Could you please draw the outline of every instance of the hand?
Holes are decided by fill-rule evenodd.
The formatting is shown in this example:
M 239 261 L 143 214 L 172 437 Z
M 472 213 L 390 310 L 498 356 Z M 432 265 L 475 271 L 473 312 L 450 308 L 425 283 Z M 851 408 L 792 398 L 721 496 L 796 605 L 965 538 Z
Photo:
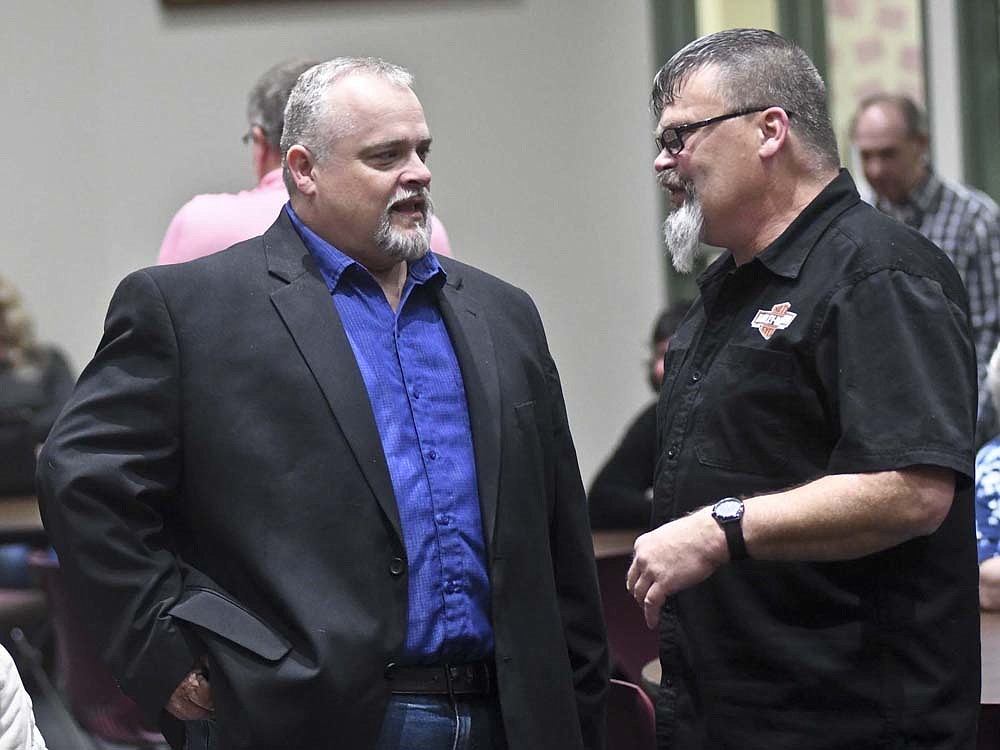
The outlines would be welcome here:
M 197 720 L 211 718 L 214 713 L 214 705 L 211 694 L 211 687 L 206 673 L 207 663 L 203 658 L 199 665 L 194 668 L 175 689 L 168 702 L 166 710 L 175 717 L 181 720 Z
M 643 608 L 647 626 L 652 629 L 658 626 L 662 606 L 668 596 L 705 580 L 729 558 L 724 533 L 711 516 L 710 509 L 706 507 L 687 516 L 677 519 L 639 537 L 634 544 L 634 558 L 627 575 L 626 588 Z

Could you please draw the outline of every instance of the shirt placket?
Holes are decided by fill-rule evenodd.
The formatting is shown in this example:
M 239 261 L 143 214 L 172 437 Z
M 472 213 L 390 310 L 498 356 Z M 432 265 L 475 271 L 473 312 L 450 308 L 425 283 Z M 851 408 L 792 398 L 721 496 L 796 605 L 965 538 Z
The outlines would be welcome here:
M 430 491 L 430 516 L 434 531 L 430 542 L 434 547 L 433 556 L 439 563 L 441 592 L 443 607 L 442 620 L 445 642 L 457 638 L 466 620 L 465 600 L 466 577 L 462 561 L 462 548 L 456 514 L 456 498 L 449 476 L 449 462 L 453 460 L 444 450 L 443 445 L 437 438 L 433 422 L 434 384 L 426 382 L 427 370 L 417 364 L 420 354 L 420 341 L 411 346 L 405 317 L 402 312 L 397 320 L 395 331 L 396 352 L 412 414 Z
M 702 382 L 724 344 L 731 335 L 740 306 L 726 296 L 737 286 L 732 273 L 728 273 L 716 283 L 719 291 L 707 290 L 706 298 L 714 302 L 706 307 L 706 321 L 692 344 L 692 351 L 678 376 L 682 380 L 673 388 L 672 399 L 678 404 L 661 445 L 666 445 L 662 458 L 664 462 L 657 477 L 666 481 L 658 488 L 662 494 L 666 516 L 662 521 L 670 520 L 690 510 L 678 496 L 677 487 L 682 478 L 682 458 L 689 462 L 691 471 L 696 471 L 696 459 L 691 458 L 691 419 L 699 398 Z

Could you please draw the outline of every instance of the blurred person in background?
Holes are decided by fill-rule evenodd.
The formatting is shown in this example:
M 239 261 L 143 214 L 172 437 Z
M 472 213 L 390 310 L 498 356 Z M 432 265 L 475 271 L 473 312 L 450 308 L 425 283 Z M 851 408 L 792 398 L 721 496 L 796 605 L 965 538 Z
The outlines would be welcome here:
M 33 323 L 14 284 L 0 276 L 0 496 L 34 495 L 35 456 L 38 447 L 45 439 L 57 416 L 72 392 L 74 377 L 63 354 L 54 347 L 42 345 L 36 340 Z M 23 544 L 0 545 L 0 587 L 24 587 L 28 585 L 27 555 L 30 547 Z
M 265 72 L 250 91 L 247 104 L 248 131 L 243 137 L 244 143 L 250 143 L 253 171 L 258 182 L 257 187 L 235 193 L 200 194 L 188 201 L 171 220 L 159 251 L 158 263 L 162 265 L 187 261 L 220 251 L 244 240 L 263 234 L 274 221 L 289 198 L 282 176 L 280 143 L 284 125 L 284 111 L 290 92 L 301 74 L 316 64 L 312 61 L 294 59 L 280 62 Z M 437 217 L 431 216 L 431 250 L 438 255 L 452 256 L 447 232 Z
M 652 485 L 656 456 L 656 400 L 654 399 L 639 414 L 628 427 L 612 455 L 599 471 L 588 494 L 591 525 L 593 529 L 645 529 L 649 526 L 652 494 Z M 649 383 L 654 393 L 658 393 L 664 377 L 663 363 L 670 339 L 690 306 L 690 301 L 681 301 L 660 312 L 654 324 L 649 343 L 650 353 L 648 364 Z

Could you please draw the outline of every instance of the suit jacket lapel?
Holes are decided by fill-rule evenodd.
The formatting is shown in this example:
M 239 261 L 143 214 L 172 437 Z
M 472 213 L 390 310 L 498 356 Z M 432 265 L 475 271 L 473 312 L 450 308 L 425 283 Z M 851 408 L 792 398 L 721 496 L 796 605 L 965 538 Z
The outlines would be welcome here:
M 272 302 L 289 331 L 322 391 L 376 499 L 402 542 L 401 523 L 387 464 L 365 385 L 348 338 L 323 279 L 283 210 L 278 220 L 264 235 L 264 246 L 269 273 L 287 283 L 271 294 Z
M 497 511 L 501 434 L 500 425 L 501 403 L 500 386 L 493 340 L 480 305 L 464 291 L 460 272 L 449 264 L 448 282 L 440 288 L 438 295 L 439 307 L 453 344 L 463 377 L 469 410 L 481 508 L 487 545 L 492 554 Z

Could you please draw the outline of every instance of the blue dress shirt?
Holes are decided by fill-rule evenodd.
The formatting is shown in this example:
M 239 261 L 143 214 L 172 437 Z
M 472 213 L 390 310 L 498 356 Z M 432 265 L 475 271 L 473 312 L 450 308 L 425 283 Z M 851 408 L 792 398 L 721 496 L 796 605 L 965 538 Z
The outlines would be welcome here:
M 457 663 L 485 658 L 493 652 L 493 636 L 490 620 L 490 590 L 471 430 L 463 379 L 449 335 L 434 298 L 434 289 L 444 283 L 446 273 L 432 253 L 410 264 L 398 309 L 394 313 L 376 280 L 364 267 L 312 232 L 286 203 L 287 212 L 325 280 L 348 337 L 367 390 L 388 466 L 402 525 L 409 570 L 408 630 L 402 663 L 419 664 Z

